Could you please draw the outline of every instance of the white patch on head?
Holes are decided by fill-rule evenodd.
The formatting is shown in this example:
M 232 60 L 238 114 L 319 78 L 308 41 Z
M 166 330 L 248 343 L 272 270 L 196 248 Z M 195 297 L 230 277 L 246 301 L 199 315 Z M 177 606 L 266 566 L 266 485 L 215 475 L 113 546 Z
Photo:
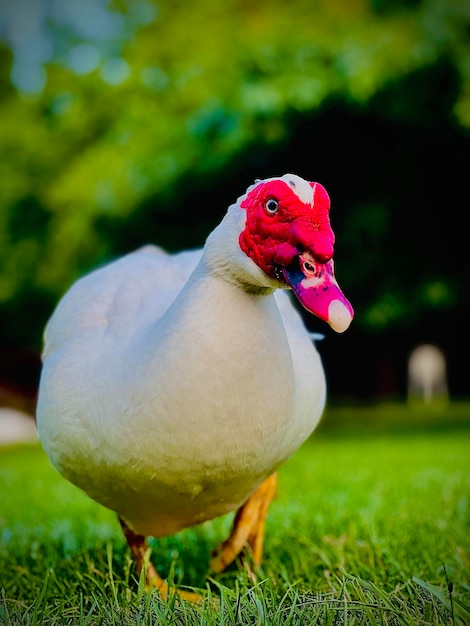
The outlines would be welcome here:
M 242 197 L 238 199 L 238 203 L 243 198 L 260 183 L 265 183 L 276 180 L 281 180 L 289 185 L 289 187 L 293 190 L 300 200 L 301 202 L 313 205 L 314 190 L 308 181 L 295 174 L 287 174 L 280 177 L 274 177 L 263 179 L 256 179 L 254 183 L 250 186 Z
M 288 174 L 281 177 L 281 179 L 289 185 L 294 191 L 300 200 L 305 203 L 313 205 L 314 190 L 308 181 L 305 180 L 297 175 L 293 174 Z

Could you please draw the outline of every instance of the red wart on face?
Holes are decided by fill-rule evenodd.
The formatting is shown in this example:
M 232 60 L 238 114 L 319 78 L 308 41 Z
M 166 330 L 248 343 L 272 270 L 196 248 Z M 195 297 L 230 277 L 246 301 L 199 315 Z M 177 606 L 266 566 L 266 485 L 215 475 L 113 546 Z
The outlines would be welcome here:
M 307 183 L 298 177 L 289 175 L 282 178 L 261 181 L 249 191 L 240 206 L 246 210 L 246 223 L 239 240 L 241 249 L 270 277 L 280 279 L 289 285 L 300 302 L 307 310 L 328 323 L 338 333 L 347 329 L 354 315 L 353 308 L 340 289 L 334 274 L 333 254 L 334 250 L 334 236 L 329 219 L 330 199 L 324 187 L 316 182 Z M 311 187 L 311 194 L 307 186 Z

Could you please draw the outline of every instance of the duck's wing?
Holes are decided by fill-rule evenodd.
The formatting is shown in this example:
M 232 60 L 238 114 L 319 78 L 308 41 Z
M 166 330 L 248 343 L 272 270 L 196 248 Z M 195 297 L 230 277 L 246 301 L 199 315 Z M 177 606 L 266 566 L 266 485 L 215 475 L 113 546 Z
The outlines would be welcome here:
M 77 281 L 63 297 L 56 308 L 45 329 L 43 359 L 70 340 L 85 340 L 85 336 L 105 330 L 114 334 L 128 336 L 153 322 L 164 314 L 188 279 L 199 261 L 202 252 L 199 248 L 170 255 L 157 246 L 147 245 L 89 273 Z

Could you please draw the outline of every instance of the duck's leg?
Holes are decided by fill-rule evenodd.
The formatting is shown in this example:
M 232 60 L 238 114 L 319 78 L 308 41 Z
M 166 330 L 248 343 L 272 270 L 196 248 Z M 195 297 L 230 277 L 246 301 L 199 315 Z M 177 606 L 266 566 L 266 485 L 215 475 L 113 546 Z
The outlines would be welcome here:
M 139 578 L 145 566 L 145 581 L 147 589 L 158 589 L 163 600 L 167 600 L 169 593 L 169 585 L 158 573 L 148 557 L 150 549 L 144 536 L 135 533 L 131 530 L 123 519 L 118 518 L 131 553 Z M 202 603 L 203 597 L 196 593 L 183 590 L 175 590 L 178 596 L 184 599 L 198 604 Z
M 261 484 L 258 488 L 238 510 L 234 520 L 232 531 L 228 539 L 221 544 L 214 552 L 214 557 L 210 563 L 210 569 L 212 573 L 220 573 L 230 565 L 247 545 L 250 547 L 254 563 L 257 567 L 261 564 L 263 549 L 265 521 L 268 509 L 276 494 L 277 488 L 277 473 L 274 473 Z
M 138 577 L 140 577 L 146 561 L 146 558 L 149 553 L 150 549 L 144 536 L 134 533 L 129 527 L 123 519 L 119 517 L 119 521 L 136 567 Z M 146 585 L 151 588 L 158 588 L 163 598 L 166 599 L 168 592 L 168 584 L 160 577 L 149 558 L 146 564 L 145 577 Z

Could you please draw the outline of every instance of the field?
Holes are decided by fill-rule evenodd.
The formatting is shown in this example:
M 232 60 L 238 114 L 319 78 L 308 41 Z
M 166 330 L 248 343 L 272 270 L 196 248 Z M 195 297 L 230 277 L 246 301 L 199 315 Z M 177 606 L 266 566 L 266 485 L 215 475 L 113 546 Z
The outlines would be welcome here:
M 462 402 L 439 408 L 408 407 L 397 405 L 348 408 L 328 407 L 320 428 L 279 472 L 279 493 L 268 514 L 264 562 L 255 581 L 239 564 L 213 579 L 206 576 L 210 550 L 227 535 L 233 518 L 229 515 L 166 539 L 152 540 L 152 559 L 162 574 L 179 586 L 202 589 L 206 598 L 200 607 L 175 598 L 163 603 L 157 592 L 147 593 L 137 579 L 115 515 L 91 501 L 57 474 L 38 445 L 0 448 L 0 624 L 144 624 L 309 625 L 470 624 L 470 405 Z

